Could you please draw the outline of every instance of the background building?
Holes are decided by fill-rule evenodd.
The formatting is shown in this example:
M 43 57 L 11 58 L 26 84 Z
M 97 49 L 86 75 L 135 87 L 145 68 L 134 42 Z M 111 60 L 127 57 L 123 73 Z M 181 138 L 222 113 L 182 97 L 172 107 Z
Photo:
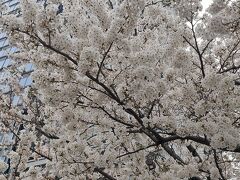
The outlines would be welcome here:
M 15 47 L 11 46 L 8 41 L 6 33 L 0 31 L 0 93 L 10 94 L 13 106 L 22 106 L 21 95 L 15 95 L 13 91 L 12 93 L 7 82 L 5 81 L 7 77 L 9 77 L 10 73 L 9 69 L 13 62 L 13 61 L 9 56 L 9 54 L 14 53 L 20 51 Z M 15 133 L 18 134 L 20 130 L 24 128 L 22 124 L 15 123 L 13 119 L 13 123 L 10 128 L 15 132 L 8 131 L 6 128 L 6 131 L 0 130 L 0 160 L 10 165 L 10 161 L 7 157 L 8 152 L 15 149 L 16 142 L 16 138 L 14 134 Z M 33 70 L 33 64 L 29 64 L 31 63 L 25 65 L 20 78 L 16 80 L 18 80 L 22 90 L 22 93 L 24 93 L 24 88 L 31 85 L 32 81 L 30 75 Z M 14 14 L 17 16 L 21 16 L 20 3 L 21 0 L 0 0 L 0 4 L 4 4 L 9 7 L 7 13 Z M 29 157 L 29 161 L 28 166 L 42 165 L 46 163 L 45 158 L 39 157 L 36 160 L 33 153 L 33 157 Z M 7 174 L 11 172 L 10 168 L 4 173 Z

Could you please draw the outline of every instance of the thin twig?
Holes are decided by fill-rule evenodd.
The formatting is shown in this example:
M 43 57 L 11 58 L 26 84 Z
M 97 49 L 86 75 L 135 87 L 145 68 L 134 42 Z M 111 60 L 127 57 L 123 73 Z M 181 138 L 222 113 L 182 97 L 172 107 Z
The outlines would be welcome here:
M 226 180 L 226 179 L 223 174 L 222 170 L 219 165 L 218 161 L 218 157 L 215 149 L 213 151 L 214 159 L 215 163 L 220 175 L 222 180 Z
M 119 158 L 129 155 L 134 154 L 143 150 L 145 150 L 151 147 L 157 146 L 155 143 L 150 145 L 149 145 L 145 147 L 138 149 L 134 151 L 128 152 L 124 154 L 117 156 L 117 158 Z
M 108 48 L 106 52 L 105 52 L 102 60 L 99 67 L 96 78 L 98 80 L 101 70 L 102 72 L 102 67 L 105 60 L 113 44 L 113 43 L 112 41 Z

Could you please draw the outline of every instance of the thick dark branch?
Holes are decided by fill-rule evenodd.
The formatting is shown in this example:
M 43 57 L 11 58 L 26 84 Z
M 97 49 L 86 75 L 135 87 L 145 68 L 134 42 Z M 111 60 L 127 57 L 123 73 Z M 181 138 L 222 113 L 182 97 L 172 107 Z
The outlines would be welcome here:
M 110 86 L 117 98 L 120 99 L 120 98 L 117 93 L 117 91 L 115 89 L 114 84 L 111 84 Z
M 158 139 L 154 134 L 152 134 L 151 130 L 148 130 L 151 128 L 148 129 L 144 127 L 140 129 L 142 130 L 141 131 L 145 133 L 143 134 L 145 134 L 153 141 L 157 144 L 161 144 L 160 140 L 159 139 L 161 139 L 161 135 L 160 138 Z
M 100 173 L 102 175 L 106 178 L 110 180 L 118 180 L 116 179 L 105 172 L 104 171 L 103 172 L 104 168 L 100 168 L 96 167 L 95 169 L 94 167 L 94 171 Z
M 163 138 L 156 132 L 152 129 L 151 128 L 147 128 L 145 127 L 141 118 L 133 109 L 129 108 L 127 108 L 123 107 L 123 110 L 130 115 L 134 117 L 139 124 L 143 127 L 142 129 L 144 133 L 145 134 L 155 142 L 155 143 L 160 144 L 164 143 Z M 107 95 L 114 100 L 120 105 L 124 105 L 124 104 L 117 95 L 114 94 L 111 89 L 106 86 L 106 85 L 99 81 L 99 79 L 95 78 L 91 75 L 89 71 L 87 71 L 86 74 L 86 76 L 99 85 L 105 90 Z M 111 118 L 118 122 L 128 126 L 131 127 L 133 126 L 129 124 L 127 123 L 123 123 L 120 119 L 120 121 L 108 113 L 109 112 L 104 111 L 104 108 L 101 109 Z
M 164 143 L 165 144 L 161 144 L 161 145 L 166 152 L 178 162 L 181 164 L 185 164 L 185 162 L 178 156 L 174 150 L 175 149 L 170 148 L 169 145 L 168 145 Z
M 198 136 L 189 136 L 181 137 L 177 135 L 174 135 L 166 138 L 164 138 L 164 142 L 168 142 L 176 140 L 191 140 L 195 142 L 197 142 L 201 144 L 203 144 L 209 146 L 210 146 L 210 142 L 207 138 L 203 137 L 205 138 Z
M 240 81 L 236 80 L 234 81 L 235 85 L 240 85 Z
M 56 136 L 45 132 L 40 128 L 38 127 L 34 128 L 43 135 L 50 139 L 58 139 L 60 138 Z
M 153 128 L 142 126 L 144 127 L 140 127 L 142 128 L 135 130 L 131 130 L 127 132 L 132 133 L 143 133 L 149 137 L 153 142 L 155 142 L 156 145 L 159 145 L 165 143 L 165 138 L 164 138 L 159 134 L 157 134 L 159 133 L 155 131 L 157 130 L 151 129 Z
M 177 135 L 174 135 L 163 139 L 161 139 L 162 143 L 170 142 L 176 140 L 191 140 L 197 143 L 198 143 L 211 147 L 210 140 L 207 139 L 207 137 L 193 136 L 189 136 L 181 137 Z M 218 149 L 224 151 L 228 152 L 231 152 L 240 153 L 240 145 L 238 144 L 236 148 L 232 150 L 230 149 L 224 148 L 220 148 Z
M 202 162 L 202 160 L 196 149 L 190 144 L 191 145 L 186 146 L 189 151 L 191 152 L 194 157 L 198 157 L 199 158 L 199 162 Z
M 96 78 L 95 78 L 91 75 L 89 71 L 87 71 L 86 74 L 86 76 L 99 85 L 105 90 L 108 96 L 114 100 L 120 105 L 124 105 L 124 104 L 116 94 L 115 96 L 115 92 L 112 92 L 112 90 L 106 86 L 106 85 L 101 82 Z M 123 108 L 124 111 L 131 115 L 143 126 L 143 124 L 142 120 L 135 111 L 130 108 Z
M 65 57 L 69 60 L 74 64 L 77 66 L 78 64 L 76 60 L 75 60 L 67 54 L 59 50 L 48 44 L 38 37 L 37 38 L 42 45 L 47 48 L 48 48 L 53 51 L 56 52 L 56 53 L 61 55 Z
M 108 93 L 109 97 L 110 97 L 120 104 L 123 105 L 123 101 L 122 103 L 121 100 L 109 89 L 111 88 L 109 88 L 104 84 L 98 80 L 99 79 L 93 77 L 88 70 L 86 73 L 86 76 L 99 85 Z
M 111 1 L 112 0 L 108 0 L 109 5 L 111 9 L 114 9 L 113 4 Z
M 48 44 L 41 39 L 37 34 L 33 35 L 28 32 L 29 31 L 25 31 L 18 29 L 13 29 L 13 31 L 17 31 L 25 34 L 29 36 L 37 41 L 45 47 L 65 57 L 73 63 L 73 64 L 78 65 L 77 61 L 75 60 L 66 53 L 63 52 L 55 48 L 49 44 Z
M 143 121 L 142 120 L 137 113 L 130 108 L 123 108 L 125 112 L 126 112 L 131 115 L 143 126 Z

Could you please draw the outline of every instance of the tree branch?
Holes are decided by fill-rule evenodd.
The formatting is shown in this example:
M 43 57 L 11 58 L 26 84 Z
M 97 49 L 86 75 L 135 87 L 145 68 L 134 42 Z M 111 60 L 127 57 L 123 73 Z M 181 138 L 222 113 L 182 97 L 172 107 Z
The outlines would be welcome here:
M 88 70 L 86 73 L 86 76 L 99 85 L 108 93 L 109 97 L 110 97 L 120 104 L 123 105 L 123 101 L 122 103 L 121 100 L 116 96 L 115 95 L 110 89 L 111 88 L 109 88 L 104 84 L 98 80 L 99 79 L 93 77 Z
M 165 143 L 161 144 L 161 145 L 166 152 L 178 162 L 181 164 L 186 164 L 176 153 L 174 150 L 175 149 L 170 148 L 169 145 L 168 145 Z
M 107 114 L 110 118 L 119 123 L 129 127 L 132 128 L 134 127 L 134 125 L 129 123 L 127 123 L 123 121 L 122 121 L 116 117 L 115 117 L 106 110 L 105 111 L 104 107 L 99 107 L 101 106 L 97 107 L 93 106 L 90 108 L 94 108 L 102 110 L 105 114 Z
M 35 36 L 31 34 L 27 31 L 25 31 L 18 29 L 13 29 L 13 31 L 17 31 L 25 34 L 36 40 L 45 47 L 65 57 L 73 63 L 73 64 L 78 65 L 77 61 L 75 60 L 67 54 L 55 48 L 49 44 L 48 44 L 41 39 L 36 33 Z
M 106 52 L 105 52 L 102 60 L 99 67 L 96 78 L 98 80 L 101 70 L 102 72 L 102 67 L 105 60 L 113 44 L 113 42 L 111 42 L 111 43 Z
M 143 150 L 145 150 L 151 147 L 156 146 L 158 145 L 154 143 L 155 144 L 152 144 L 142 148 L 140 148 L 134 151 L 128 152 L 124 154 L 117 156 L 117 158 L 119 158 L 129 155 L 134 154 Z
M 240 65 L 238 66 L 233 65 L 232 67 L 226 69 L 219 72 L 220 74 L 231 71 L 232 70 L 236 70 L 240 69 Z
M 36 130 L 45 136 L 50 139 L 59 139 L 59 137 L 45 132 L 40 128 L 39 127 L 35 127 Z
M 110 180 L 118 180 L 116 179 L 105 172 L 104 171 L 103 172 L 104 168 L 100 168 L 96 167 L 95 169 L 94 167 L 94 171 L 100 173 L 102 175 L 106 178 Z
M 201 56 L 202 56 L 208 47 L 209 45 L 213 40 L 212 38 L 206 45 L 203 50 L 202 49 Z
M 37 154 L 51 161 L 52 161 L 52 158 L 49 157 L 37 151 L 33 148 L 30 148 L 30 150 L 31 150 Z
M 193 136 L 189 136 L 181 137 L 177 135 L 175 135 L 161 139 L 162 143 L 170 142 L 176 140 L 191 140 L 197 143 L 198 143 L 211 147 L 210 140 L 207 139 L 207 137 Z M 233 152 L 240 153 L 240 145 L 238 144 L 236 148 L 232 150 L 230 149 L 224 148 L 220 148 L 218 149 L 224 151 L 229 152 Z
M 213 149 L 214 160 L 217 168 L 221 177 L 221 180 L 226 180 L 226 179 L 223 174 L 222 170 L 219 165 L 218 160 L 217 154 L 215 149 L 214 151 Z

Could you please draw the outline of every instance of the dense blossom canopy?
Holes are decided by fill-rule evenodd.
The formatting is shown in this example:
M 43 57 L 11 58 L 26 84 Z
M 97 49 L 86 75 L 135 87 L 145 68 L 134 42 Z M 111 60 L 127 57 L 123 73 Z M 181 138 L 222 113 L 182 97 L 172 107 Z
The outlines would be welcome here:
M 23 97 L 23 104 L 28 112 L 22 113 L 22 107 L 12 106 L 8 94 L 2 94 L 0 100 L 1 112 L 0 116 L 3 127 L 7 128 L 13 120 L 23 124 L 25 128 L 18 137 L 18 145 L 16 151 L 9 154 L 11 165 L 22 179 L 60 179 L 64 180 L 75 179 L 159 179 L 163 180 L 194 179 L 223 180 L 240 177 L 239 167 L 240 155 L 240 70 L 240 35 L 240 0 L 215 0 L 202 16 L 201 0 L 164 0 L 160 1 L 144 0 L 50 0 L 43 6 L 32 0 L 21 0 L 22 17 L 4 14 L 4 8 L 1 8 L 3 14 L 0 19 L 1 28 L 8 33 L 11 43 L 21 51 L 10 56 L 16 61 L 12 65 L 13 75 L 8 80 L 14 93 L 20 92 L 16 78 L 21 72 L 20 67 L 28 61 L 37 66 L 32 76 L 34 82 Z M 33 150 L 30 144 L 45 140 L 49 143 L 50 154 L 42 154 L 48 161 L 45 168 L 33 167 L 26 170 L 26 163 Z M 0 163 L 0 171 L 6 170 L 6 165 Z M 35 153 L 41 154 L 38 149 L 34 149 Z

